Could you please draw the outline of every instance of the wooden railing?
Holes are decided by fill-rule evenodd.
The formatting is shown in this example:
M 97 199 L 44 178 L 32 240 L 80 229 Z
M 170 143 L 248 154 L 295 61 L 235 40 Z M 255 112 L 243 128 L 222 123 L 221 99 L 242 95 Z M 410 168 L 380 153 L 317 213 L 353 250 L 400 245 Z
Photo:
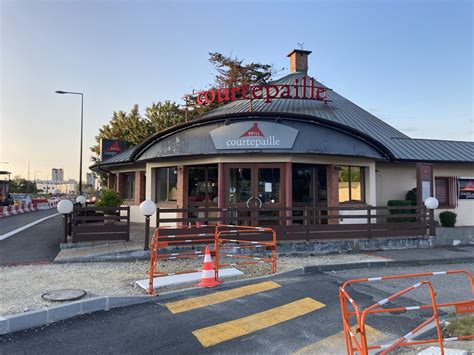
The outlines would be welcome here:
M 71 218 L 71 233 L 73 242 L 100 241 L 101 240 L 129 240 L 130 232 L 130 207 L 85 207 L 75 206 Z
M 250 208 L 157 208 L 157 226 L 170 226 L 183 229 L 203 225 L 228 224 L 270 227 L 276 230 L 280 240 L 335 239 L 422 236 L 426 235 L 430 219 L 424 206 L 342 206 L 338 207 L 303 207 L 254 209 Z

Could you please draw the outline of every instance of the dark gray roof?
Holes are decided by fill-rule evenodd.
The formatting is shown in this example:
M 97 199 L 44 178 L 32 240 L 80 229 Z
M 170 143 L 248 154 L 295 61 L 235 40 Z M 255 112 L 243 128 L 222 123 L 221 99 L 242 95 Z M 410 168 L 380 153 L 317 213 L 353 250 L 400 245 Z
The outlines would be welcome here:
M 106 160 L 102 162 L 99 162 L 91 166 L 90 168 L 93 169 L 96 167 L 105 167 L 109 165 L 119 165 L 123 163 L 129 163 L 131 160 L 132 155 L 135 151 L 138 146 L 134 146 L 130 148 Z
M 273 99 L 272 103 L 267 103 L 262 99 L 252 101 L 252 112 L 267 112 L 297 114 L 317 117 L 317 118 L 348 127 L 367 135 L 387 148 L 396 160 L 463 162 L 474 162 L 474 143 L 423 139 L 412 139 L 383 121 L 332 90 L 328 94 L 328 98 L 331 102 L 325 103 L 321 101 L 299 99 Z M 220 107 L 206 114 L 202 118 L 229 116 L 246 112 L 250 112 L 250 100 L 238 100 Z M 296 77 L 301 85 L 301 79 L 308 74 L 297 72 L 286 76 L 272 83 L 279 85 L 293 85 Z M 315 85 L 325 87 L 324 85 L 316 81 Z M 295 88 L 291 87 L 293 96 Z M 309 89 L 309 79 L 306 85 Z
M 269 103 L 265 103 L 265 99 L 253 100 L 252 105 L 252 111 L 257 112 L 269 112 L 299 114 L 313 116 L 332 122 L 353 128 L 377 140 L 381 141 L 391 137 L 409 138 L 406 135 L 381 120 L 340 95 L 334 91 L 328 90 L 328 99 L 333 102 L 325 103 L 321 101 L 304 99 L 275 99 Z M 218 108 L 210 112 L 203 116 L 204 118 L 213 116 L 230 115 L 250 111 L 250 100 L 238 100 Z M 301 82 L 301 78 L 308 75 L 299 72 L 291 74 L 273 82 L 273 84 L 280 85 L 290 85 L 294 83 L 295 78 Z M 325 87 L 324 85 L 316 81 L 315 85 Z M 292 95 L 294 95 L 294 88 L 290 87 L 292 91 Z M 309 93 L 309 79 L 307 85 Z
M 104 162 L 98 163 L 90 168 L 125 164 L 130 163 L 140 156 L 152 145 L 164 137 L 197 124 L 204 124 L 211 121 L 236 117 L 244 118 L 253 113 L 270 114 L 274 113 L 279 115 L 290 114 L 308 118 L 312 117 L 319 121 L 360 132 L 361 136 L 368 137 L 388 151 L 391 158 L 396 161 L 413 161 L 459 163 L 474 163 L 474 142 L 466 142 L 420 139 L 412 139 L 375 116 L 343 97 L 333 90 L 328 90 L 328 102 L 304 99 L 292 99 L 276 98 L 270 103 L 266 103 L 264 99 L 252 100 L 252 111 L 250 111 L 250 100 L 237 100 L 215 109 L 207 113 L 196 120 L 170 128 L 156 134 L 138 145 L 127 150 Z M 272 82 L 277 85 L 290 85 L 293 97 L 295 88 L 291 86 L 297 78 L 301 85 L 301 79 L 308 74 L 297 72 Z M 325 87 L 324 85 L 316 81 L 315 85 Z M 309 89 L 309 79 L 306 85 Z
M 397 138 L 392 138 L 390 141 L 391 150 L 395 153 L 396 160 L 426 161 L 437 162 L 456 162 L 467 163 L 474 162 L 474 142 L 456 141 L 433 140 L 425 139 Z

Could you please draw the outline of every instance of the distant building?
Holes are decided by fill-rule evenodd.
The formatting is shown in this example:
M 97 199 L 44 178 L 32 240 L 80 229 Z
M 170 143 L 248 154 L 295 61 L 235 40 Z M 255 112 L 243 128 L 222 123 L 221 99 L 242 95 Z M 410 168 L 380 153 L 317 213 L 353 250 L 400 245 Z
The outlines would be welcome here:
M 62 168 L 52 168 L 52 181 L 55 182 L 60 182 L 64 181 L 64 172 Z
M 70 194 L 77 195 L 78 191 L 78 185 L 77 181 L 73 179 L 70 179 L 66 181 L 60 181 L 56 182 L 52 180 L 37 180 L 36 185 L 38 191 L 42 191 L 44 193 L 50 193 L 54 195 L 61 194 Z
M 88 187 L 92 187 L 95 191 L 96 187 L 96 180 L 97 182 L 96 174 L 92 172 L 93 173 L 87 173 L 86 176 L 86 182 Z

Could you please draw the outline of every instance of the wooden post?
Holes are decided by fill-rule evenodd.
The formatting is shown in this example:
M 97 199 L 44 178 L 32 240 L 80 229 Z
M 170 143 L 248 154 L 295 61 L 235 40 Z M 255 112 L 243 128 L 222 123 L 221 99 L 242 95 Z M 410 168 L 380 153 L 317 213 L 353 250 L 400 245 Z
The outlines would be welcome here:
M 218 213 L 218 224 L 226 224 L 225 218 L 224 211 L 221 210 L 225 208 L 225 183 L 226 185 L 225 176 L 225 168 L 224 163 L 218 163 L 218 207 L 220 210 Z
M 372 237 L 371 229 L 372 231 L 371 224 L 371 206 L 368 206 L 367 209 L 367 225 L 369 234 L 369 238 L 373 238 Z
M 430 236 L 434 236 L 436 235 L 436 231 L 434 217 L 434 211 L 433 209 L 429 209 L 429 234 Z

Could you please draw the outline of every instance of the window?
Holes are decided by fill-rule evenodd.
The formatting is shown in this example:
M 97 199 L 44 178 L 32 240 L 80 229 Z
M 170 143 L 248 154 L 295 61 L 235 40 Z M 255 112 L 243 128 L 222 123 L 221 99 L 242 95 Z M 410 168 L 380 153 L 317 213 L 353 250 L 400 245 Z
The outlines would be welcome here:
M 124 173 L 123 176 L 122 198 L 126 200 L 133 200 L 135 196 L 134 197 L 135 191 L 135 173 Z
M 155 176 L 156 176 L 155 187 L 155 202 L 162 202 L 177 201 L 177 167 L 167 167 L 165 168 L 157 168 Z
M 350 202 L 365 203 L 365 168 L 361 167 L 347 166 L 339 166 L 339 202 Z
M 200 206 L 217 205 L 218 191 L 218 170 L 217 166 L 212 166 L 208 167 L 188 167 L 188 199 L 189 205 L 198 205 Z
M 457 177 L 435 177 L 435 197 L 438 199 L 440 208 L 455 208 L 457 205 L 457 196 L 458 192 L 457 189 Z

